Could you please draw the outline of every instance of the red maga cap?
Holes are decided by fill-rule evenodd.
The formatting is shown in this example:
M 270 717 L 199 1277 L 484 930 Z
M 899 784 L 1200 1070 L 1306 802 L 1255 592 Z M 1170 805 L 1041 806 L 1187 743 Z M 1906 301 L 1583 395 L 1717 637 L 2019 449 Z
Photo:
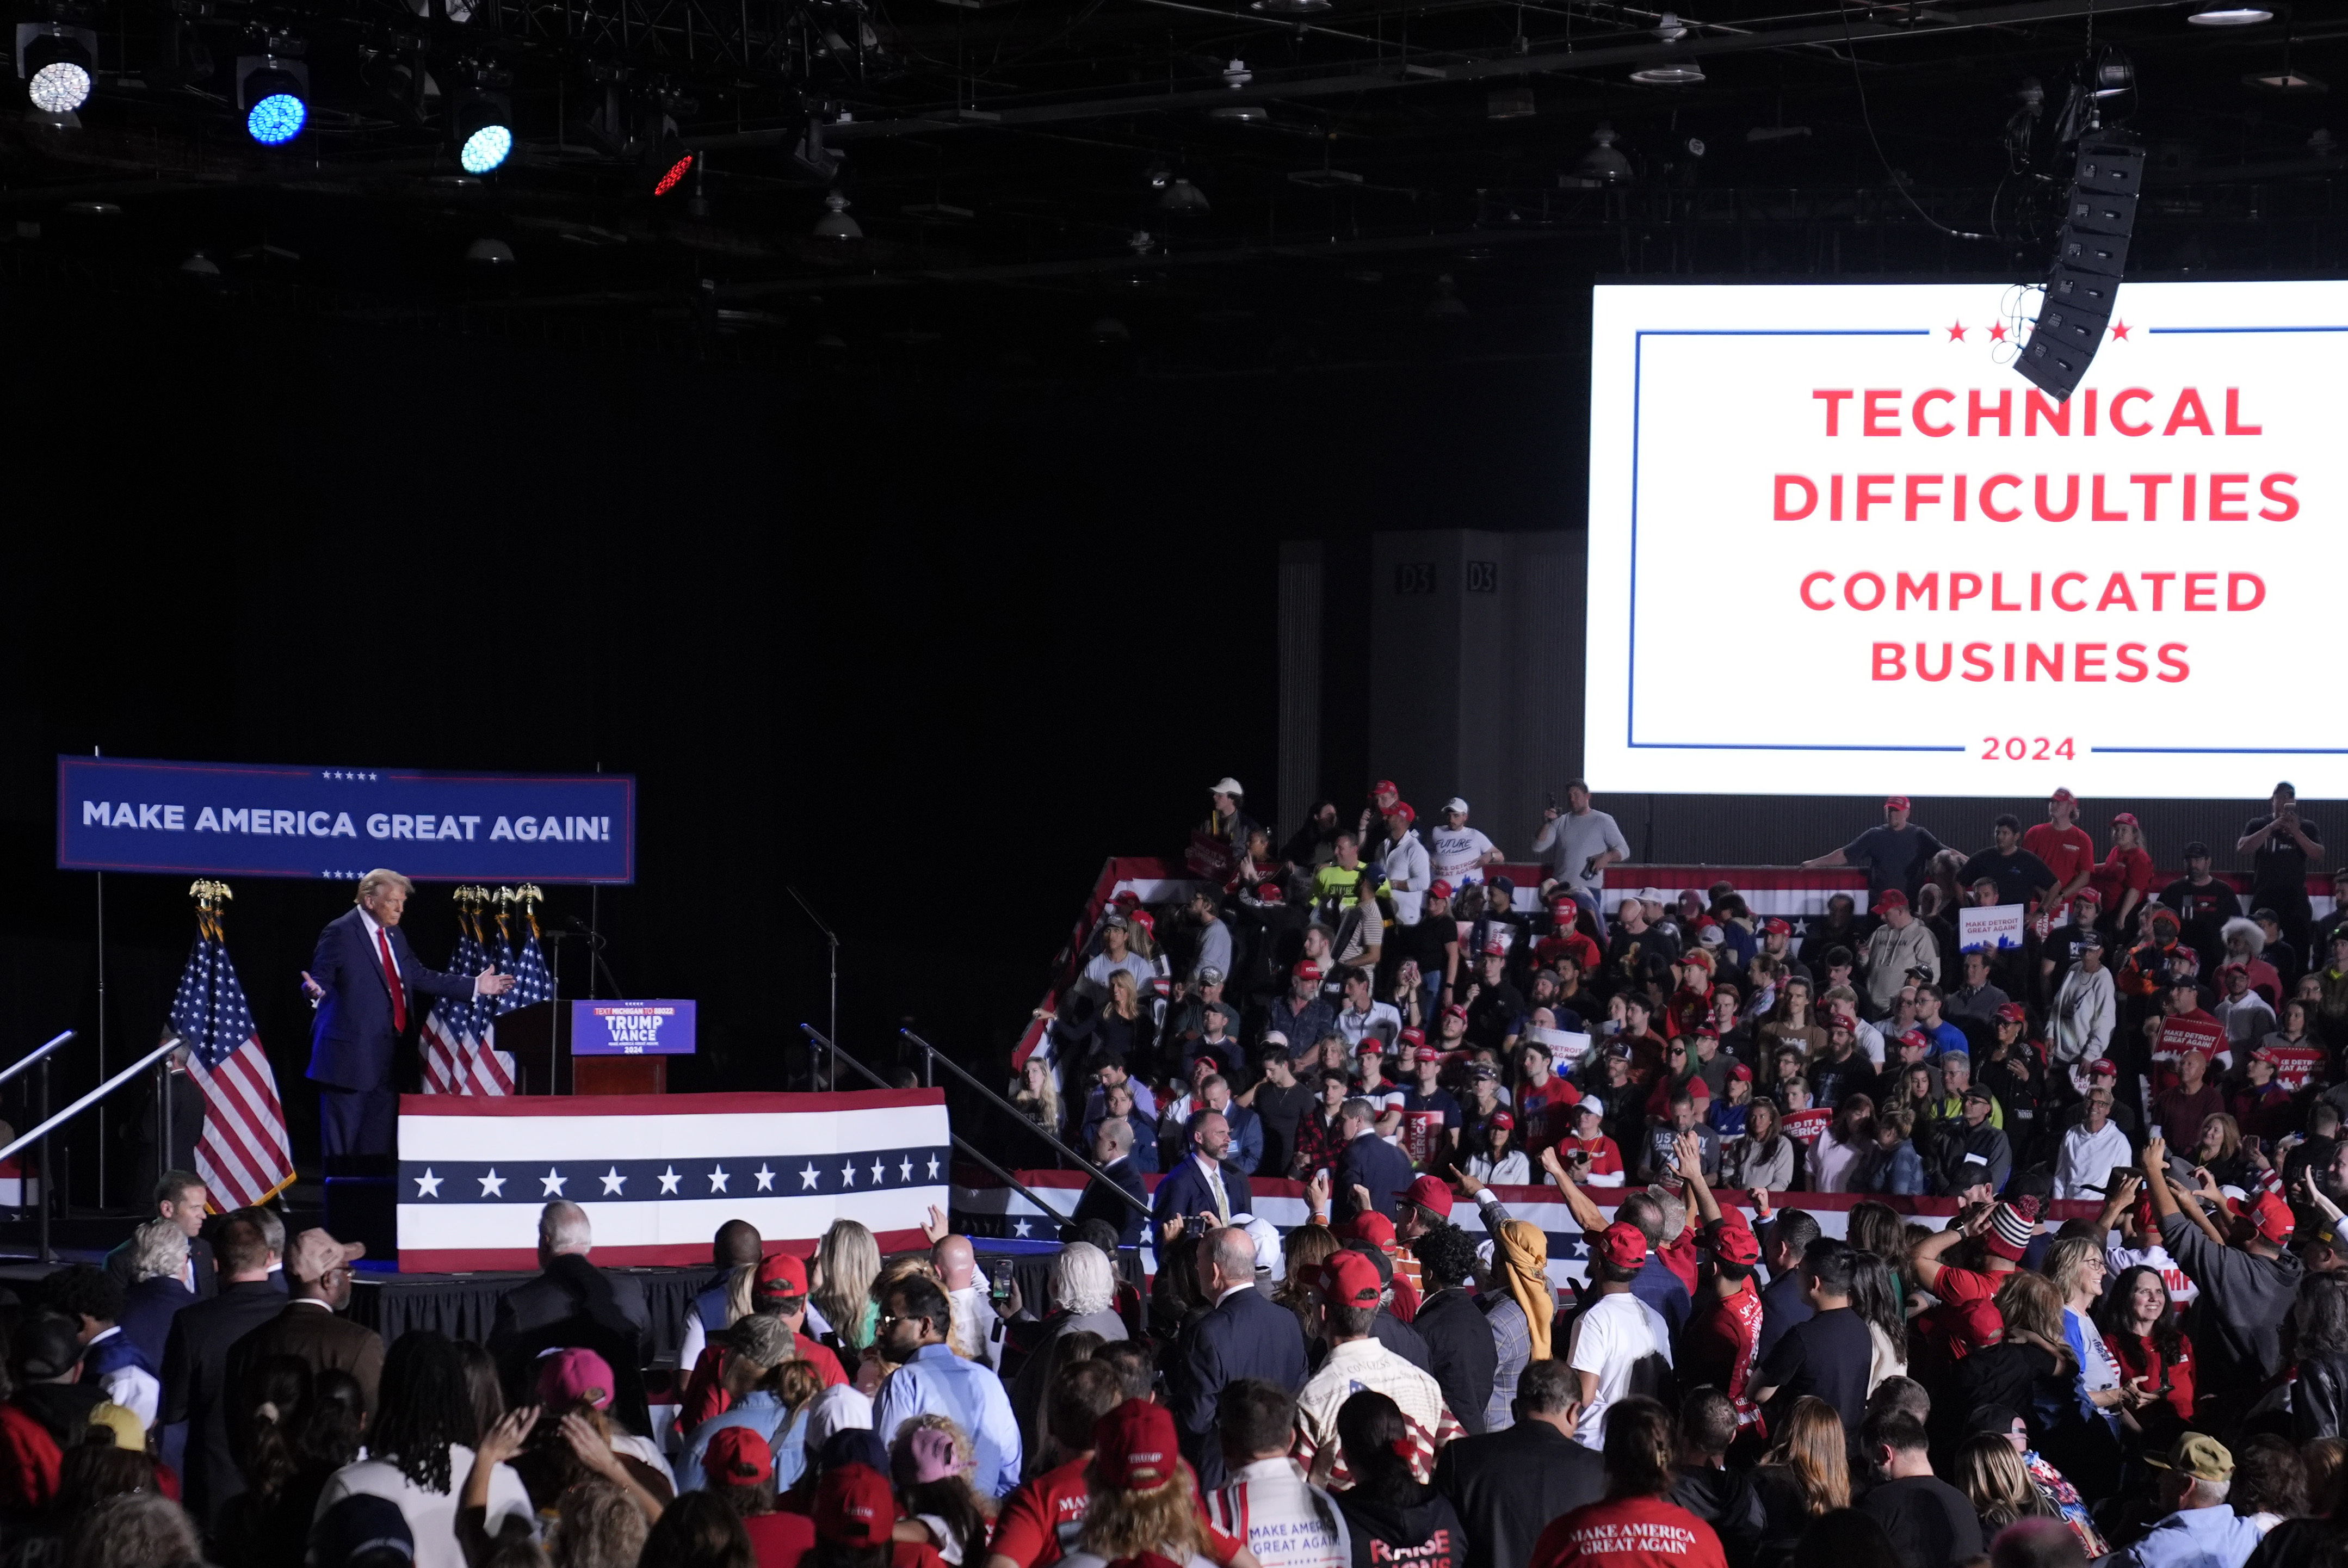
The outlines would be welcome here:
M 1714 1251 L 1718 1258 L 1732 1264 L 1751 1265 L 1758 1264 L 1760 1253 L 1757 1239 L 1740 1218 L 1735 1222 L 1724 1222 L 1717 1230 Z
M 1893 795 L 1887 798 L 1884 803 L 1885 809 L 1895 809 L 1904 810 L 1911 809 L 1909 798 L 1903 795 Z
M 1125 1402 L 1100 1418 L 1094 1430 L 1096 1472 L 1103 1484 L 1121 1490 L 1149 1492 L 1173 1480 L 1180 1462 L 1173 1418 L 1167 1408 L 1148 1400 L 1132 1399 Z M 1371 1268 L 1366 1260 L 1359 1260 L 1365 1270 Z
M 804 1296 L 808 1293 L 808 1282 L 804 1260 L 793 1254 L 778 1252 L 764 1255 L 758 1263 L 754 1294 Z
M 865 1545 L 888 1542 L 898 1516 L 890 1481 L 869 1465 L 851 1463 L 835 1467 L 825 1473 L 818 1487 L 812 1512 L 818 1537 L 844 1544 Z
M 712 1438 L 705 1449 L 703 1463 L 705 1475 L 726 1485 L 752 1486 L 771 1479 L 775 1472 L 769 1440 L 749 1427 L 723 1428 Z
M 1453 1210 L 1454 1196 L 1448 1185 L 1436 1175 L 1423 1174 L 1414 1180 L 1404 1194 L 1404 1202 L 1431 1211 L 1439 1216 L 1447 1217 Z
M 1320 1284 L 1324 1299 L 1336 1305 L 1370 1306 L 1377 1304 L 1384 1286 L 1375 1266 L 1362 1253 L 1345 1249 L 1334 1253 L 1323 1265 Z
M 1648 1251 L 1646 1238 L 1636 1227 L 1624 1222 L 1618 1221 L 1609 1224 L 1597 1239 L 1597 1251 L 1605 1260 L 1620 1268 L 1637 1268 L 1643 1264 Z

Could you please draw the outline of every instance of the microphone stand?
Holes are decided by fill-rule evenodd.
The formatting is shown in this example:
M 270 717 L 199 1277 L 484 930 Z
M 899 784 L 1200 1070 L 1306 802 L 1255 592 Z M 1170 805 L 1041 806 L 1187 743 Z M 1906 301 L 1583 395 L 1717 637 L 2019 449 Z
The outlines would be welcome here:
M 795 886 L 787 886 L 787 891 L 826 938 L 829 946 L 829 1037 L 825 1043 L 836 1051 L 838 1047 L 829 1045 L 838 1036 L 838 957 L 840 943 L 836 934 Z M 819 1093 L 829 1086 L 822 1070 L 823 1058 L 821 1051 L 810 1054 L 810 1088 Z

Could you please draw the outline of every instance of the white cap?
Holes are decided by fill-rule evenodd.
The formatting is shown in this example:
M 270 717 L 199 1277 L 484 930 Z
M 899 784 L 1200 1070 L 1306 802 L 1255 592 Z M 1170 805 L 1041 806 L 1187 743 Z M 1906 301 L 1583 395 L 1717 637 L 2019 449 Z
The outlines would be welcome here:
M 843 1429 L 872 1429 L 873 1402 L 849 1384 L 825 1389 L 809 1406 L 806 1430 L 810 1436 L 820 1432 L 822 1439 Z
M 1599 1097 L 1584 1094 L 1572 1109 L 1577 1113 L 1586 1110 L 1603 1118 L 1605 1111 L 1604 1104 Z
M 1210 793 L 1223 794 L 1241 798 L 1245 794 L 1242 787 L 1232 778 L 1226 776 L 1210 788 Z
M 1641 890 L 1637 896 L 1643 903 L 1654 903 L 1660 905 L 1669 902 L 1661 891 L 1651 886 Z
M 1232 1223 L 1244 1229 L 1254 1243 L 1257 1269 L 1267 1272 L 1274 1281 L 1283 1280 L 1285 1276 L 1283 1250 L 1277 1228 L 1266 1219 L 1251 1215 L 1233 1215 Z
M 1465 814 L 1471 809 L 1464 799 L 1455 796 L 1446 802 L 1444 809 L 1447 811 L 1457 811 Z

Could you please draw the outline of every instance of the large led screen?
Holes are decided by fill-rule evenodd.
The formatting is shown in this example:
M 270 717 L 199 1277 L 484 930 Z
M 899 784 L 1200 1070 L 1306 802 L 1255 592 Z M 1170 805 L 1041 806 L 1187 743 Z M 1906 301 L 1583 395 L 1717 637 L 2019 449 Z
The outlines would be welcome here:
M 2094 363 L 2072 399 L 2054 403 L 2015 372 L 2017 291 L 2002 284 L 1601 286 L 1595 291 L 1591 379 L 1586 772 L 1600 789 L 1695 793 L 2027 795 L 2063 786 L 2093 797 L 2258 797 L 2286 777 L 2306 796 L 2348 796 L 2348 706 L 2332 665 L 2347 646 L 2348 282 L 2125 284 Z

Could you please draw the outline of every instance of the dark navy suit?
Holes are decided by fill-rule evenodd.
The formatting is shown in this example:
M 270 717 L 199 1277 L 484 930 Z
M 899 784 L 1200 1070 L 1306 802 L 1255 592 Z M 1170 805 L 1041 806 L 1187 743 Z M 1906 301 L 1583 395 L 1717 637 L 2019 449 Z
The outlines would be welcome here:
M 1309 1371 L 1303 1332 L 1295 1314 L 1251 1286 L 1235 1291 L 1189 1326 L 1183 1337 L 1170 1383 L 1180 1449 L 1197 1471 L 1202 1490 L 1223 1485 L 1226 1474 L 1216 1426 L 1220 1394 L 1233 1379 L 1257 1377 L 1292 1393 L 1304 1384 Z
M 1072 1228 L 1092 1219 L 1102 1219 L 1118 1230 L 1120 1246 L 1138 1246 L 1142 1239 L 1143 1212 L 1110 1192 L 1098 1178 L 1094 1178 L 1087 1185 L 1068 1222 Z M 1142 1172 L 1129 1156 L 1102 1168 L 1118 1188 L 1147 1202 L 1148 1197 Z
M 386 928 L 389 944 L 405 986 L 405 1028 L 396 1027 L 388 980 L 360 910 L 355 907 L 325 925 L 307 973 L 326 994 L 317 1006 L 313 1032 L 313 1052 L 306 1077 L 319 1086 L 324 1150 L 328 1156 L 353 1154 L 379 1155 L 394 1153 L 396 1099 L 393 1069 L 402 1038 L 416 1030 L 433 996 L 470 997 L 476 985 L 473 977 L 434 972 L 417 960 L 397 927 Z
M 1154 1195 L 1152 1215 L 1160 1227 L 1177 1216 L 1194 1221 L 1201 1215 L 1219 1222 L 1214 1193 L 1194 1150 L 1160 1180 Z M 1251 1212 L 1251 1193 L 1248 1179 L 1226 1161 L 1220 1168 L 1230 1216 Z M 1200 1226 L 1195 1222 L 1189 1227 L 1189 1233 L 1200 1234 Z
M 1351 1189 L 1358 1183 L 1369 1191 L 1372 1207 L 1389 1220 L 1398 1220 L 1400 1197 L 1416 1177 L 1406 1154 L 1374 1133 L 1363 1133 L 1347 1144 L 1338 1158 L 1332 1174 L 1332 1205 L 1334 1218 L 1341 1222 L 1353 1218 L 1359 1210 Z

